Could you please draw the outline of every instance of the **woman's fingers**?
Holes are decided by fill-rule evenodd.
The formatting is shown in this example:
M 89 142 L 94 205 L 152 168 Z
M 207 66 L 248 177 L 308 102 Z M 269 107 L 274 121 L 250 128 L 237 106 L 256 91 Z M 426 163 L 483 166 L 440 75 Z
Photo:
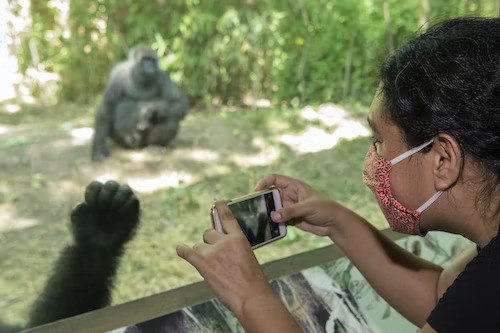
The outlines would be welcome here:
M 273 174 L 264 178 L 259 181 L 255 188 L 256 191 L 260 191 L 266 189 L 275 184 L 278 175 Z
M 215 207 L 217 210 L 221 224 L 224 230 L 228 234 L 242 232 L 240 227 L 237 221 L 228 206 L 226 202 L 222 201 L 215 202 Z
M 203 242 L 198 243 L 191 247 L 181 244 L 176 247 L 176 251 L 179 256 L 187 261 L 201 272 L 204 271 L 204 265 L 206 261 L 205 257 L 212 249 L 215 244 L 227 236 L 220 232 L 214 229 L 208 229 L 203 234 Z M 226 233 L 242 232 L 236 220 L 226 203 L 222 201 L 215 202 L 215 204 L 222 226 Z
M 214 229 L 207 229 L 203 234 L 203 241 L 208 244 L 214 244 L 218 241 L 224 237 L 224 234 Z
M 286 176 L 276 174 L 272 174 L 260 180 L 255 188 L 256 191 L 258 191 L 266 189 L 272 186 L 275 186 L 279 188 L 283 188 L 287 186 L 295 180 L 291 178 Z
M 202 267 L 204 263 L 204 260 L 202 256 L 196 251 L 194 247 L 192 248 L 184 244 L 179 244 L 176 248 L 177 255 L 185 260 L 201 272 L 203 270 Z

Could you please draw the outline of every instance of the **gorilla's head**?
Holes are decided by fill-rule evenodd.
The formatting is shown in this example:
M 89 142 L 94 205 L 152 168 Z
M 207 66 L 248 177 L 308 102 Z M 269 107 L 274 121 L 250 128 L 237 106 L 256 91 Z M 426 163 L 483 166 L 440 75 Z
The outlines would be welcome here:
M 147 84 L 155 81 L 159 74 L 160 70 L 158 63 L 158 57 L 156 53 L 150 46 L 146 45 L 139 45 L 130 50 L 128 58 L 131 62 L 133 67 L 132 71 L 134 78 L 134 80 L 140 84 Z

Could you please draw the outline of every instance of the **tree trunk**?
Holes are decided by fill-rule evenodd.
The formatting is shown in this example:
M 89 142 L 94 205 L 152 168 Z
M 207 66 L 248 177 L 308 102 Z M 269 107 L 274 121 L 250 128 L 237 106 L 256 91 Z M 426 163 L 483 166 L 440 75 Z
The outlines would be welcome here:
M 304 103 L 307 99 L 307 92 L 306 85 L 305 70 L 308 54 L 308 50 L 310 42 L 310 34 L 309 30 L 310 24 L 309 16 L 305 4 L 304 0 L 301 0 L 301 10 L 302 18 L 306 32 L 305 36 L 305 40 L 302 49 L 302 53 L 297 74 L 299 83 L 298 88 L 300 96 L 301 103 Z
M 344 100 L 349 96 L 350 92 L 351 82 L 352 64 L 353 54 L 355 35 L 356 35 L 354 31 L 353 31 L 350 37 L 349 44 L 346 54 L 344 73 L 343 101 Z
M 470 0 L 465 0 L 464 3 L 464 10 L 467 15 L 469 12 L 470 4 Z
M 387 0 L 381 0 L 381 2 L 386 30 L 387 40 L 387 44 L 389 52 L 391 53 L 395 50 L 394 39 L 392 31 L 392 26 L 390 14 L 389 10 L 389 6 Z
M 420 17 L 420 24 L 422 31 L 426 31 L 428 28 L 429 24 L 428 19 L 429 21 L 429 17 L 430 7 L 429 0 L 421 0 L 422 9 L 422 13 Z

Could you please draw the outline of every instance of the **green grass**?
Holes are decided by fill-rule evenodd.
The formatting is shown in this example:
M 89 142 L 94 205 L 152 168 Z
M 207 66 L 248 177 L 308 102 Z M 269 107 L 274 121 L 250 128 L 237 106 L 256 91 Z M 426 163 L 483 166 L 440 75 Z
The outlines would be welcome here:
M 191 183 L 182 183 L 177 187 L 166 188 L 150 193 L 138 193 L 143 213 L 140 227 L 135 238 L 129 243 L 118 273 L 113 296 L 114 305 L 198 281 L 200 277 L 196 270 L 176 255 L 175 246 L 180 243 L 192 245 L 200 241 L 204 230 L 211 227 L 209 210 L 215 198 L 233 198 L 252 191 L 258 180 L 270 173 L 279 173 L 302 179 L 328 196 L 355 210 L 378 227 L 384 227 L 385 223 L 371 194 L 361 181 L 362 164 L 369 142 L 369 138 L 340 141 L 333 149 L 299 155 L 279 140 L 280 135 L 298 133 L 311 126 L 327 128 L 317 121 L 306 121 L 300 115 L 300 110 L 265 109 L 234 112 L 193 113 L 184 121 L 179 146 L 183 149 L 194 148 L 217 153 L 218 160 L 205 162 L 182 157 L 177 160 L 170 159 L 175 150 L 169 151 L 164 159 L 146 163 L 142 166 L 146 172 L 157 172 L 169 168 L 179 168 L 193 175 L 203 175 Z M 0 232 L 0 306 L 3 322 L 24 323 L 30 305 L 40 290 L 58 253 L 70 240 L 67 224 L 69 209 L 82 197 L 83 187 L 89 180 L 74 171 L 77 177 L 63 180 L 72 182 L 75 194 L 57 199 L 52 192 L 49 197 L 44 191 L 54 182 L 54 176 L 38 173 L 25 180 L 19 180 L 11 184 L 7 178 L 0 180 L 0 204 L 16 206 L 16 195 L 10 193 L 9 186 L 26 187 L 19 196 L 40 197 L 46 201 L 51 200 L 51 207 L 42 206 L 29 213 L 42 222 L 34 227 Z M 320 247 L 331 243 L 327 240 L 289 228 L 287 238 L 255 250 L 261 263 Z M 93 122 L 89 106 L 70 106 L 74 112 L 72 117 L 65 112 L 60 117 L 58 111 L 65 110 L 61 105 L 54 110 L 45 110 L 39 116 L 32 108 L 26 114 L 0 115 L 0 123 L 15 125 L 40 123 L 40 129 L 46 125 L 40 120 L 59 119 L 75 124 L 89 125 Z M 11 153 L 29 149 L 31 137 L 15 136 L 0 140 L 0 152 Z M 270 150 L 277 152 L 276 158 L 265 165 L 243 165 L 235 158 L 238 154 L 249 155 L 262 153 Z M 135 166 L 127 154 L 115 152 L 113 156 L 118 165 Z M 41 212 L 54 218 L 45 220 L 40 217 Z M 25 215 L 29 212 L 19 211 L 18 215 Z
M 280 152 L 279 158 L 269 165 L 242 168 L 232 165 L 229 173 L 207 177 L 201 181 L 181 188 L 165 190 L 163 195 L 154 194 L 143 199 L 148 201 L 147 205 L 160 207 L 159 210 L 145 210 L 144 220 L 157 223 L 144 223 L 137 238 L 130 246 L 122 265 L 122 270 L 118 279 L 114 302 L 120 303 L 135 298 L 138 294 L 148 295 L 199 280 L 199 275 L 194 269 L 175 255 L 175 244 L 180 242 L 192 245 L 200 240 L 204 230 L 210 227 L 209 210 L 214 198 L 231 198 L 247 193 L 253 189 L 259 179 L 270 173 L 279 173 L 302 179 L 330 197 L 355 210 L 379 227 L 384 227 L 385 223 L 370 192 L 361 181 L 362 163 L 370 141 L 367 137 L 348 141 L 342 141 L 333 149 L 316 153 L 298 155 L 282 144 L 277 142 L 276 133 L 286 132 L 290 133 L 302 131 L 309 125 L 299 117 L 297 110 L 289 110 L 287 114 L 276 110 L 266 110 L 265 114 L 248 111 L 241 113 L 224 113 L 216 116 L 229 127 L 233 128 L 233 136 L 239 138 L 235 144 L 240 144 L 258 136 L 266 139 L 266 144 L 277 146 Z M 320 247 L 330 243 L 329 239 L 322 239 L 289 227 L 287 238 L 257 250 L 256 253 L 261 263 Z

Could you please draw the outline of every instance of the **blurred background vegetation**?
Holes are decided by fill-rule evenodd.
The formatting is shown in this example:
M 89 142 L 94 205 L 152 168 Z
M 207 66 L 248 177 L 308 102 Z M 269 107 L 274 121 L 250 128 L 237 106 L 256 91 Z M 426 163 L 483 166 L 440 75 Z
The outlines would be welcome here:
M 354 129 L 345 126 L 342 136 L 336 132 L 348 116 L 362 123 L 376 87 L 378 65 L 390 52 L 435 21 L 458 16 L 499 16 L 500 0 L 148 0 L 0 0 L 0 284 L 0 320 L 15 323 L 24 322 L 31 304 L 40 291 L 60 251 L 70 240 L 67 224 L 70 209 L 81 199 L 84 188 L 91 180 L 109 177 L 131 184 L 139 197 L 144 211 L 141 229 L 128 248 L 119 271 L 113 296 L 113 303 L 121 303 L 200 280 L 196 271 L 176 256 L 174 245 L 181 242 L 193 244 L 210 224 L 207 211 L 215 197 L 237 197 L 252 189 L 258 179 L 271 172 L 278 172 L 302 179 L 363 216 L 380 228 L 387 226 L 369 191 L 360 180 L 363 159 L 369 140 L 366 133 L 337 141 Z M 70 134 L 93 127 L 93 116 L 112 67 L 127 56 L 128 50 L 137 43 L 151 44 L 157 51 L 163 67 L 189 98 L 191 110 L 183 123 L 174 147 L 163 151 L 129 152 L 114 150 L 111 158 L 99 166 L 90 164 L 89 138 L 78 141 Z M 273 260 L 330 243 L 290 228 L 287 238 L 256 251 L 260 262 Z M 307 139 L 307 133 L 324 135 L 311 141 L 312 150 L 299 152 L 294 149 Z M 139 191 L 140 184 L 152 187 L 149 191 Z M 337 122 L 322 121 L 327 116 Z
M 71 1 L 66 0 L 8 0 L 2 14 L 10 13 L 25 22 L 10 29 L 9 48 L 18 58 L 20 71 L 24 73 L 30 67 L 58 74 L 57 97 L 62 100 L 79 101 L 91 100 L 102 91 L 107 79 L 102 73 L 107 73 L 116 62 L 124 59 L 129 48 L 139 42 L 153 45 L 161 57 L 163 68 L 169 70 L 174 81 L 178 82 L 189 97 L 192 105 L 239 104 L 247 98 L 259 99 L 264 98 L 275 103 L 294 103 L 298 105 L 331 101 L 336 103 L 351 102 L 369 103 L 377 81 L 377 65 L 386 55 L 412 35 L 436 20 L 463 15 L 497 16 L 500 6 L 498 0 L 361 0 L 357 1 L 337 0 L 157 0 L 146 1 L 124 0 Z

